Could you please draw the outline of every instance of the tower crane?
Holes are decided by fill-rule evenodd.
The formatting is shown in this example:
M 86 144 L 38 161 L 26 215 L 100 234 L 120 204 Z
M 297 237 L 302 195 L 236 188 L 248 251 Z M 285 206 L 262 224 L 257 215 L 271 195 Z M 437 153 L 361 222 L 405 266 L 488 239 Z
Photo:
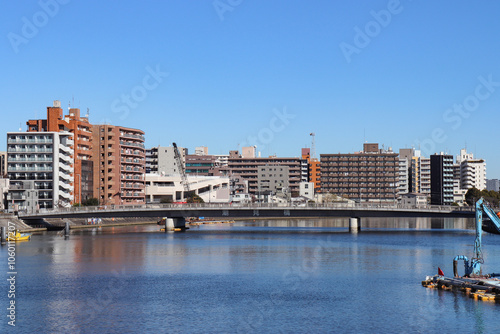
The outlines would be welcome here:
M 178 166 L 179 166 L 179 170 L 181 175 L 181 182 L 182 182 L 185 194 L 189 192 L 190 190 L 189 184 L 187 178 L 185 171 L 184 165 L 178 148 L 175 142 L 173 143 L 174 151 L 174 156 Z

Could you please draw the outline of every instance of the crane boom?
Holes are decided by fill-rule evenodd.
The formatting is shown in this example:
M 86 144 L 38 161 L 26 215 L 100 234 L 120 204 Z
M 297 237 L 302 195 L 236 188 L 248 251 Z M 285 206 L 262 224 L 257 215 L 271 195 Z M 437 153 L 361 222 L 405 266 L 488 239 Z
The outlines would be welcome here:
M 484 262 L 481 246 L 482 247 L 483 217 L 483 213 L 489 218 L 491 223 L 487 225 L 485 223 L 485 231 L 496 234 L 500 234 L 500 218 L 484 199 L 480 198 L 475 204 L 476 212 L 475 226 L 476 232 L 474 247 L 474 257 L 471 258 L 470 265 L 467 257 L 463 255 L 457 256 L 453 260 L 454 275 L 458 277 L 457 270 L 457 260 L 464 260 L 465 270 L 465 276 L 475 277 L 482 275 L 481 266 Z
M 181 179 L 184 189 L 185 193 L 189 192 L 190 190 L 189 184 L 187 178 L 185 171 L 184 164 L 182 163 L 182 159 L 178 148 L 175 142 L 173 144 L 174 149 L 174 153 L 175 159 L 179 167 L 179 170 L 181 175 Z

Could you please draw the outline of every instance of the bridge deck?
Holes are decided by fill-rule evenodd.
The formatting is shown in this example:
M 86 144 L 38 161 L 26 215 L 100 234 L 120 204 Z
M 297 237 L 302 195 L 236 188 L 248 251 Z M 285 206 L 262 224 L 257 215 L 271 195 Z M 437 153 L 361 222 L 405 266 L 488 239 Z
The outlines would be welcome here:
M 252 204 L 248 205 L 226 204 L 205 204 L 150 204 L 134 206 L 127 205 L 119 206 L 76 207 L 53 210 L 41 210 L 35 213 L 19 213 L 19 217 L 23 219 L 60 218 L 124 217 L 197 217 L 201 216 L 212 217 L 322 217 L 356 217 L 360 218 L 367 217 L 437 217 L 464 218 L 474 217 L 476 210 L 472 207 L 432 206 L 421 208 L 400 205 L 374 204 L 355 204 L 351 205 L 327 204 L 320 205 L 316 204 L 311 204 L 304 206 L 294 206 L 274 204 Z

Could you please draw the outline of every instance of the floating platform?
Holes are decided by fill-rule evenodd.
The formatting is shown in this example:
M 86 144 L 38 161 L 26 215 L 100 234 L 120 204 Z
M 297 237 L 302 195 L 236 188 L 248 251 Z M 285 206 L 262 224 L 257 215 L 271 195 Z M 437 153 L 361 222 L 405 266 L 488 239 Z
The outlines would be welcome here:
M 425 280 L 421 282 L 423 287 L 457 292 L 461 292 L 476 300 L 489 301 L 500 303 L 500 280 L 494 277 L 500 276 L 499 274 L 493 274 L 482 277 L 471 278 L 459 277 L 450 278 L 438 275 L 434 276 L 427 276 Z
M 209 224 L 224 224 L 228 223 L 231 224 L 235 222 L 236 221 L 233 220 L 229 221 L 203 221 L 189 222 L 189 224 L 194 226 L 198 225 Z M 186 223 L 188 223 L 187 221 Z

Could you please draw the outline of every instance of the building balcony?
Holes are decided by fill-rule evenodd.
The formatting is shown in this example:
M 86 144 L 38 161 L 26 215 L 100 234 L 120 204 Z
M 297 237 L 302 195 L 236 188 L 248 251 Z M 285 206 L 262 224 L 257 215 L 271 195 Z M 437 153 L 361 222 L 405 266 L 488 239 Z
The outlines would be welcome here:
M 10 158 L 9 157 L 8 162 L 52 162 L 52 158 L 43 158 L 39 157 L 33 158 L 22 157 L 19 157 L 15 158 Z
M 33 167 L 29 166 L 31 167 L 8 167 L 7 171 L 9 172 L 7 173 L 14 172 L 52 172 L 53 168 L 51 167 Z
M 8 148 L 8 153 L 19 153 L 23 152 L 30 153 L 52 153 L 54 149 L 50 148 L 40 148 L 34 147 L 32 148 Z
M 124 138 L 126 138 L 138 140 L 143 142 L 144 140 L 145 142 L 145 137 L 143 135 L 139 135 L 126 133 L 121 133 L 120 136 Z
M 139 143 L 126 141 L 121 141 L 120 139 L 120 145 L 124 147 L 136 147 L 144 149 L 145 147 L 143 143 Z

